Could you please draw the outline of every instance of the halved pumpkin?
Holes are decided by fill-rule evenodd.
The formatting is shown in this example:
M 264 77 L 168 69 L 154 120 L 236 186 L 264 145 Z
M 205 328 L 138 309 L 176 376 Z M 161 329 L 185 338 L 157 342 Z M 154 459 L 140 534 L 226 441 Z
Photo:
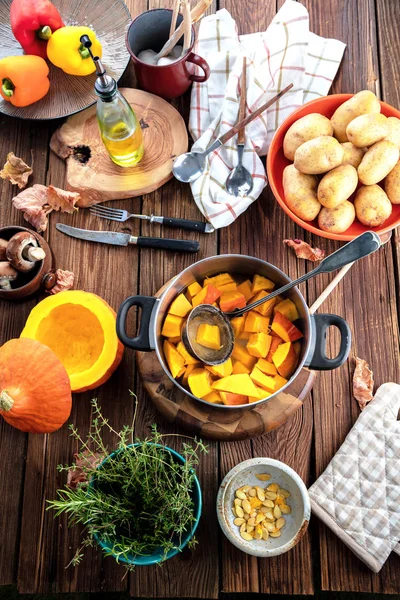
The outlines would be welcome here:
M 96 388 L 108 380 L 120 363 L 122 359 L 124 347 L 119 341 L 116 333 L 116 314 L 110 306 L 97 295 L 79 290 L 69 290 L 47 297 L 36 305 L 31 312 L 20 337 L 34 339 L 51 348 L 63 364 L 69 376 L 72 392 L 82 392 Z

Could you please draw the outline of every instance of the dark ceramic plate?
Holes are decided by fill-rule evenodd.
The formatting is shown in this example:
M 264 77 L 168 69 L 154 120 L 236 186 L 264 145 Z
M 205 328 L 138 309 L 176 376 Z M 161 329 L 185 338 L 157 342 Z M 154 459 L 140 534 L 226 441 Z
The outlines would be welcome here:
M 103 46 L 103 62 L 109 74 L 117 80 L 122 76 L 129 62 L 129 56 L 125 43 L 125 36 L 131 20 L 130 14 L 123 0 L 53 0 L 53 4 L 57 7 L 66 25 L 79 25 L 92 27 Z M 44 120 L 61 118 L 80 111 L 92 105 L 96 100 L 93 87 L 96 78 L 94 73 L 84 77 L 67 75 L 61 70 L 50 64 L 50 89 L 47 95 L 41 100 L 24 108 L 17 108 L 0 97 L 0 112 L 12 116 L 27 119 Z M 10 7 L 13 0 L 0 0 L 0 59 L 8 56 L 23 54 L 22 48 L 13 36 L 10 25 Z

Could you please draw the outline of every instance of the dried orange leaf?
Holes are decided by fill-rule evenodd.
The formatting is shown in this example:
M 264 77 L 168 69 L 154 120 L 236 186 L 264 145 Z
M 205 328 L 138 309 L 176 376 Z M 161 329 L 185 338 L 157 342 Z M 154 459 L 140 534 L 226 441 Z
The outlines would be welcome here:
M 7 154 L 7 162 L 5 163 L 3 168 L 0 172 L 0 176 L 2 179 L 10 181 L 13 185 L 17 185 L 21 190 L 25 187 L 28 181 L 29 176 L 31 175 L 33 171 L 31 167 L 25 163 L 22 159 L 18 157 L 12 152 Z
M 85 484 L 88 480 L 86 472 L 86 468 L 95 468 L 100 465 L 105 456 L 99 453 L 92 453 L 88 451 L 84 451 L 79 455 L 75 454 L 75 465 L 68 470 L 67 481 L 67 486 L 73 489 L 77 488 L 79 484 Z
M 353 394 L 359 405 L 362 411 L 369 402 L 373 399 L 373 389 L 374 383 L 373 374 L 369 367 L 368 363 L 364 360 L 356 357 L 356 365 L 353 377 Z
M 286 239 L 282 242 L 293 249 L 297 257 L 315 262 L 321 260 L 325 257 L 325 251 L 319 248 L 314 248 L 304 241 L 299 239 Z
M 48 223 L 47 215 L 54 210 L 71 213 L 78 209 L 75 206 L 80 198 L 80 194 L 73 192 L 68 192 L 53 186 L 45 186 L 40 184 L 36 184 L 25 190 L 13 198 L 13 204 L 15 208 L 23 211 L 25 220 L 27 221 L 40 232 L 46 231 Z
M 57 269 L 55 274 L 57 280 L 55 286 L 48 292 L 51 294 L 56 294 L 60 292 L 70 290 L 73 286 L 75 277 L 73 272 Z

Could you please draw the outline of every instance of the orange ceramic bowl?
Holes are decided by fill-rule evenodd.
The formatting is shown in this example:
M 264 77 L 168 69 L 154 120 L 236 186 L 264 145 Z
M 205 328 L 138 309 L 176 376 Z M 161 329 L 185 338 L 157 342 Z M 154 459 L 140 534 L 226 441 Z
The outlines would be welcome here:
M 316 219 L 311 222 L 306 222 L 294 214 L 289 208 L 286 203 L 283 187 L 283 169 L 292 162 L 285 158 L 283 151 L 283 139 L 290 126 L 301 117 L 311 113 L 319 113 L 329 118 L 341 104 L 353 96 L 352 94 L 337 94 L 320 98 L 309 102 L 292 113 L 280 126 L 273 137 L 267 157 L 267 171 L 269 183 L 275 197 L 282 208 L 290 218 L 303 228 L 315 234 L 328 239 L 349 241 L 366 231 L 371 229 L 380 235 L 389 232 L 400 224 L 400 205 L 393 205 L 392 215 L 379 227 L 369 228 L 363 225 L 356 219 L 349 229 L 339 234 L 326 232 L 320 229 Z M 400 119 L 400 111 L 381 101 L 381 113 L 388 117 L 392 116 Z

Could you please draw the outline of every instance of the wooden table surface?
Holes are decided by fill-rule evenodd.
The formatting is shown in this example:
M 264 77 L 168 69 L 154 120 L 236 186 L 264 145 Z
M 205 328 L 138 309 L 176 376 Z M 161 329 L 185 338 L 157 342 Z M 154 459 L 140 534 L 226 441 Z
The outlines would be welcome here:
M 216 522 L 215 501 L 218 485 L 225 473 L 238 462 L 254 456 L 270 456 L 289 463 L 309 485 L 324 470 L 360 412 L 350 390 L 355 354 L 367 360 L 373 368 L 376 384 L 399 380 L 399 344 L 398 307 L 400 240 L 398 232 L 381 251 L 353 266 L 352 271 L 323 306 L 323 311 L 340 314 L 348 320 L 354 337 L 350 360 L 337 371 L 320 373 L 311 396 L 286 425 L 261 438 L 238 443 L 209 443 L 209 454 L 202 458 L 199 473 L 203 491 L 204 510 L 198 531 L 199 544 L 195 553 L 186 552 L 160 567 L 142 567 L 126 578 L 111 558 L 103 559 L 97 548 L 89 549 L 80 567 L 65 569 L 79 543 L 79 530 L 68 530 L 65 519 L 55 519 L 45 508 L 46 499 L 52 499 L 63 480 L 55 469 L 59 463 L 70 463 L 75 449 L 67 427 L 51 435 L 27 435 L 0 421 L 1 506 L 0 511 L 0 584 L 16 583 L 20 592 L 125 591 L 136 597 L 183 597 L 216 598 L 223 592 L 245 592 L 311 594 L 318 589 L 394 593 L 400 593 L 400 558 L 392 555 L 378 576 L 373 574 L 327 529 L 314 518 L 308 532 L 295 549 L 279 558 L 258 560 L 241 553 L 225 540 Z M 98 221 L 83 210 L 72 217 L 53 213 L 46 236 L 56 256 L 58 266 L 76 272 L 76 287 L 99 294 L 116 309 L 127 296 L 138 293 L 152 295 L 165 282 L 195 260 L 218 253 L 240 253 L 253 255 L 275 264 L 294 279 L 313 265 L 296 259 L 282 244 L 283 238 L 298 237 L 332 252 L 339 244 L 311 236 L 286 217 L 267 188 L 257 202 L 231 226 L 213 235 L 199 237 L 201 248 L 197 256 L 87 244 L 66 237 L 54 230 L 57 221 L 88 228 L 105 227 L 137 234 L 180 237 L 181 233 L 134 221 L 121 225 Z M 332 92 L 355 92 L 368 88 L 392 105 L 400 107 L 399 29 L 396 19 L 398 0 L 302 0 L 310 12 L 311 28 L 315 33 L 342 40 L 348 45 Z M 131 422 L 134 407 L 128 389 L 137 391 L 139 402 L 138 435 L 144 435 L 154 421 L 165 431 L 171 431 L 154 410 L 136 375 L 134 353 L 127 349 L 122 365 L 108 383 L 95 392 L 75 396 L 71 420 L 84 432 L 90 421 L 90 399 L 96 394 L 105 413 L 117 428 Z M 29 123 L 0 116 L 0 164 L 4 164 L 7 152 L 13 151 L 29 163 L 34 157 L 34 183 L 64 185 L 64 163 L 48 150 L 50 137 L 58 123 Z M 200 217 L 188 186 L 172 180 L 161 189 L 144 197 L 111 204 L 140 212 L 194 218 Z M 221 0 L 213 9 L 226 7 L 237 21 L 240 34 L 265 29 L 283 0 Z M 0 343 L 17 336 L 37 298 L 16 304 L 0 302 Z M 21 215 L 12 208 L 11 200 L 16 190 L 7 182 L 1 186 L 0 225 L 24 224 Z M 301 288 L 310 305 L 333 276 L 321 276 Z M 159 5 L 157 0 L 127 0 L 132 16 Z M 188 95 L 175 104 L 187 117 L 189 102 Z M 122 84 L 135 85 L 131 67 Z

